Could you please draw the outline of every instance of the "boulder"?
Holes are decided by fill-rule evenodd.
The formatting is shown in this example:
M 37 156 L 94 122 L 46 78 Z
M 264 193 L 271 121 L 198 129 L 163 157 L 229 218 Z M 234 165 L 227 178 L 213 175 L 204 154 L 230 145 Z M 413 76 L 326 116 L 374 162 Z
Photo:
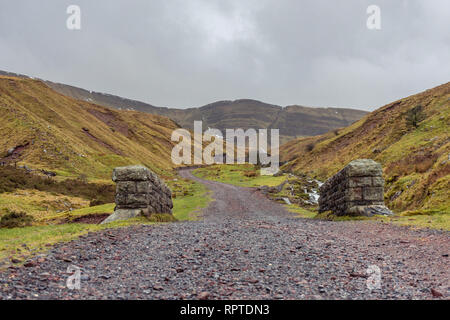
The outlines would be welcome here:
M 367 205 L 365 206 L 355 206 L 348 209 L 348 213 L 349 215 L 358 216 L 363 216 L 370 217 L 375 215 L 379 215 L 392 216 L 393 212 L 383 205 Z
M 114 221 L 125 220 L 137 217 L 142 215 L 143 214 L 142 209 L 118 209 L 114 211 L 115 212 L 103 221 L 102 220 L 102 224 L 109 223 Z

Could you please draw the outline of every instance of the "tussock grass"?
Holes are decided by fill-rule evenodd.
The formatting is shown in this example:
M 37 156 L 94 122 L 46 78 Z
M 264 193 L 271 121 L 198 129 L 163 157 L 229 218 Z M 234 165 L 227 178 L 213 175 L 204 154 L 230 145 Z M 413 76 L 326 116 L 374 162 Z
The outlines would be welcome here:
M 56 173 L 56 177 L 51 179 L 8 166 L 0 168 L 0 216 L 7 214 L 7 210 L 22 211 L 34 218 L 33 226 L 0 230 L 0 259 L 23 252 L 20 246 L 25 245 L 34 253 L 56 242 L 69 240 L 87 232 L 104 229 L 105 225 L 93 225 L 78 223 L 59 224 L 87 216 L 113 213 L 115 186 L 110 180 L 113 167 L 137 164 L 146 166 L 167 181 L 176 177 L 170 154 L 175 142 L 171 142 L 171 132 L 179 126 L 168 118 L 134 111 L 113 110 L 84 101 L 73 99 L 57 93 L 39 80 L 0 76 L 0 161 L 25 165 L 35 170 L 43 169 Z M 145 217 L 107 224 L 111 228 L 143 223 L 147 224 L 194 219 L 198 216 L 192 212 L 206 206 L 210 200 L 206 189 L 201 185 L 179 180 L 176 185 L 170 185 L 174 192 L 174 216 L 162 214 L 154 215 L 149 220 Z M 21 146 L 13 156 L 8 155 L 7 150 Z
M 407 211 L 399 215 L 391 216 L 375 216 L 371 217 L 357 216 L 338 216 L 334 215 L 330 212 L 302 214 L 305 217 L 321 220 L 334 221 L 377 221 L 416 228 L 424 228 L 445 230 L 450 232 L 450 215 L 441 212 L 429 211 Z
M 57 180 L 59 179 L 45 177 L 34 173 L 29 173 L 25 170 L 8 166 L 0 167 L 0 193 L 13 192 L 19 189 L 33 189 L 49 193 L 83 198 L 89 200 L 95 200 L 99 204 L 108 203 L 114 201 L 115 187 L 113 184 L 106 184 L 90 183 L 81 179 L 71 179 Z
M 38 221 L 43 220 L 50 216 L 57 214 L 58 212 L 69 211 L 71 208 L 74 209 L 85 207 L 89 205 L 89 201 L 82 198 L 62 195 L 34 190 L 16 190 L 15 192 L 7 193 L 0 193 L 0 217 L 8 211 L 22 211 L 32 216 Z
M 368 220 L 372 219 L 372 217 L 358 216 L 337 216 L 332 213 L 333 212 L 328 211 L 320 213 L 316 213 L 313 218 L 316 219 L 320 220 L 335 221 L 344 221 L 363 220 Z
M 3 215 L 0 219 L 0 228 L 15 228 L 19 227 L 30 226 L 34 220 L 32 216 L 30 216 L 23 212 L 8 211 L 7 213 Z
M 450 214 L 438 214 L 432 213 L 434 214 L 424 214 L 409 216 L 402 216 L 379 218 L 379 219 L 392 223 L 404 226 L 409 226 L 415 228 L 421 228 L 438 229 L 443 230 L 450 231 Z

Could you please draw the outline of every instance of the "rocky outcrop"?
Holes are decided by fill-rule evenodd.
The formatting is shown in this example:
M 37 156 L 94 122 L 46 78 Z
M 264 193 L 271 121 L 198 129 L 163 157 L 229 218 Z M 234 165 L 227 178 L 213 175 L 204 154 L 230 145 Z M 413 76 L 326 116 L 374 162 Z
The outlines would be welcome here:
M 334 214 L 339 216 L 346 215 L 356 215 L 371 216 L 375 214 L 390 215 L 393 213 L 384 205 L 384 180 L 382 176 L 382 168 L 380 164 L 370 159 L 360 159 L 351 162 L 339 172 L 328 180 L 320 187 L 319 212 L 331 211 Z
M 115 200 L 116 206 L 114 213 L 101 223 L 106 223 L 118 220 L 124 220 L 142 215 L 149 216 L 155 213 L 172 213 L 173 205 L 171 195 L 171 191 L 161 179 L 153 172 L 143 166 L 128 166 L 115 168 L 112 176 L 112 180 L 117 183 L 116 188 L 116 196 Z

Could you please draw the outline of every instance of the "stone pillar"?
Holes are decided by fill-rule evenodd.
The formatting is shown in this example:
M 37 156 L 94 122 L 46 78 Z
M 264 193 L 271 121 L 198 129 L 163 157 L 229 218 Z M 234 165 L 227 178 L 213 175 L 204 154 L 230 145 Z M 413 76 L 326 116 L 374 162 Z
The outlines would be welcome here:
M 382 176 L 382 168 L 380 164 L 370 159 L 359 159 L 351 162 L 334 176 L 329 179 L 320 187 L 319 212 L 331 211 L 334 214 L 339 216 L 346 215 L 358 215 L 371 216 L 375 214 L 391 215 L 392 213 L 384 204 L 384 180 Z
M 115 199 L 116 207 L 114 213 L 101 223 L 106 223 L 118 220 L 124 220 L 142 215 L 149 216 L 155 213 L 167 213 L 172 214 L 173 205 L 171 195 L 171 191 L 161 179 L 153 172 L 143 166 L 129 166 L 125 167 L 118 167 L 113 170 L 112 180 L 117 183 L 116 188 L 116 195 Z

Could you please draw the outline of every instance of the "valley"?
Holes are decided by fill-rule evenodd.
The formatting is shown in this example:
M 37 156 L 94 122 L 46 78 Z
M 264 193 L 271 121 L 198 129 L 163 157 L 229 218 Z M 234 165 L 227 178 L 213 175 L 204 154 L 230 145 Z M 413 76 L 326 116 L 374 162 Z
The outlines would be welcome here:
M 301 0 L 279 1 L 198 0 L 184 1 L 49 1 L 1 1 L 0 19 L 0 306 L 10 306 L 13 317 L 22 311 L 15 302 L 34 304 L 31 310 L 38 315 L 39 300 L 59 304 L 65 301 L 118 301 L 95 309 L 102 314 L 142 306 L 143 314 L 170 319 L 288 319 L 308 314 L 349 314 L 351 304 L 365 305 L 372 312 L 372 300 L 383 300 L 383 304 L 410 304 L 399 312 L 433 314 L 450 299 L 450 23 L 450 1 L 315 1 Z M 380 315 L 386 316 L 386 308 L 375 308 Z M 45 302 L 42 314 L 50 312 Z
M 389 104 L 357 120 L 339 108 L 340 115 L 331 115 L 335 110 L 312 110 L 294 107 L 262 106 L 260 102 L 249 100 L 216 103 L 175 121 L 166 115 L 101 106 L 80 96 L 56 91 L 40 80 L 8 75 L 0 77 L 0 278 L 6 284 L 6 277 L 14 278 L 12 285 L 2 287 L 2 298 L 84 298 L 128 299 L 133 298 L 164 299 L 254 299 L 358 299 L 363 298 L 386 299 L 440 298 L 448 296 L 448 233 L 450 229 L 449 176 L 450 83 Z M 171 162 L 171 152 L 177 143 L 171 139 L 172 131 L 188 126 L 199 114 L 206 123 L 216 128 L 256 126 L 267 128 L 285 127 L 280 154 L 283 165 L 280 172 L 272 176 L 261 176 L 261 165 L 211 165 L 188 170 Z M 373 159 L 381 163 L 386 184 L 384 198 L 395 216 L 353 217 L 318 213 L 319 186 L 349 162 L 360 158 Z M 98 224 L 115 211 L 115 187 L 110 174 L 115 167 L 142 164 L 158 175 L 172 191 L 173 214 L 160 213 L 104 224 Z M 84 281 L 82 291 L 68 291 L 64 286 L 66 268 L 71 263 L 83 266 Z M 369 262 L 382 267 L 385 276 L 382 289 L 367 292 L 365 270 Z M 283 121 L 299 127 L 305 119 L 315 131 L 289 131 Z M 124 281 L 127 289 L 117 291 L 118 283 Z M 50 270 L 58 270 L 52 277 L 42 276 Z M 128 253 L 129 243 L 138 244 Z M 185 287 L 194 278 L 195 286 Z

